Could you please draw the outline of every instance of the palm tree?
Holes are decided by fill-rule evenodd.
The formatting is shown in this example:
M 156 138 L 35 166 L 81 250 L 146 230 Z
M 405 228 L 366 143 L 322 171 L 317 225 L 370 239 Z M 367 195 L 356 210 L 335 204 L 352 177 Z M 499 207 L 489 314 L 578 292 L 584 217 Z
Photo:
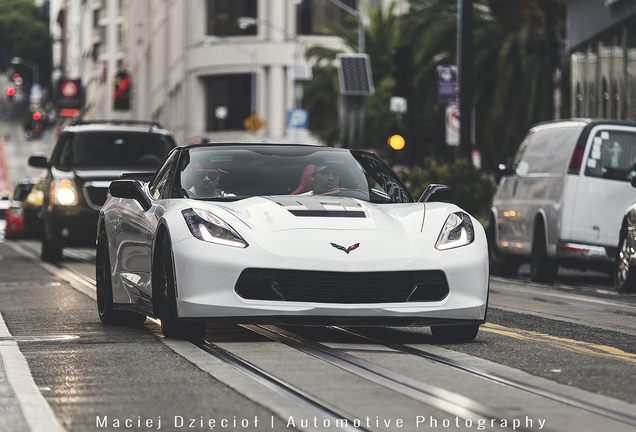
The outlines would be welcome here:
M 375 90 L 375 94 L 367 98 L 367 116 L 364 139 L 366 148 L 381 148 L 382 143 L 386 147 L 385 138 L 379 141 L 378 137 L 388 137 L 393 115 L 389 112 L 389 100 L 392 95 L 394 83 L 393 74 L 392 53 L 399 41 L 399 19 L 394 12 L 395 5 L 393 2 L 385 11 L 380 7 L 368 10 L 369 24 L 365 29 L 366 52 L 370 57 Z M 338 114 L 339 84 L 335 60 L 339 51 L 315 45 L 306 51 L 306 58 L 314 60 L 314 79 L 304 84 L 303 106 L 309 110 L 309 129 L 330 146 L 338 141 Z M 330 22 L 325 25 L 326 32 L 341 37 L 347 46 L 354 52 L 357 47 L 358 42 L 355 26 L 348 26 Z

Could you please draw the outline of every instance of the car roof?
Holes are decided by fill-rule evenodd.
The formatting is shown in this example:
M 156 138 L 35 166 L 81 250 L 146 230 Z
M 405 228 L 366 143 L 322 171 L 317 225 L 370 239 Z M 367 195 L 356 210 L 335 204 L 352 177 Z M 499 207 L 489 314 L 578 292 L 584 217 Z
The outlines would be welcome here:
M 186 149 L 206 147 L 210 148 L 219 147 L 242 147 L 246 148 L 265 147 L 287 147 L 316 148 L 330 150 L 348 150 L 350 149 L 335 148 L 311 144 L 282 143 L 262 142 L 207 142 L 203 143 L 196 143 L 179 146 L 178 149 Z
M 119 132 L 123 131 L 134 132 L 157 133 L 167 135 L 172 135 L 170 131 L 162 127 L 159 123 L 148 121 L 129 121 L 107 120 L 96 120 L 94 121 L 77 122 L 71 124 L 65 128 L 65 132 L 77 133 L 86 132 L 101 132 L 110 131 Z

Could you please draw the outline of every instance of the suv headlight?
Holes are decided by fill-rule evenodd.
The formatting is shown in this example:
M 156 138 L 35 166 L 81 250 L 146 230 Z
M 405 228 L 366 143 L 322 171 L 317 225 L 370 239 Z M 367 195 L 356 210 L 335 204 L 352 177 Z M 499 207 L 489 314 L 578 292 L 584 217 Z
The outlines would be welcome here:
M 55 203 L 60 205 L 67 206 L 77 205 L 78 201 L 77 189 L 75 183 L 72 179 L 63 179 L 59 180 L 55 180 L 51 185 L 51 202 Z
M 209 211 L 197 209 L 188 209 L 181 211 L 191 232 L 197 239 L 222 245 L 244 248 L 249 245 L 231 226 Z
M 464 212 L 457 212 L 449 215 L 438 237 L 435 247 L 439 250 L 446 250 L 467 245 L 473 242 L 475 237 L 473 224 L 469 215 Z

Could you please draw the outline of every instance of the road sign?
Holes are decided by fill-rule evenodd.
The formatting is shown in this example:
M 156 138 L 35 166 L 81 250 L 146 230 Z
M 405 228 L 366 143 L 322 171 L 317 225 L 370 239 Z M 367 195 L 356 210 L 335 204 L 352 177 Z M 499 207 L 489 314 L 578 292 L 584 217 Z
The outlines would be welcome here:
M 460 111 L 458 105 L 450 105 L 446 107 L 446 115 L 445 119 L 446 129 L 446 144 L 450 146 L 458 146 L 460 137 Z
M 308 111 L 303 109 L 289 109 L 287 117 L 287 129 L 286 133 L 288 142 L 299 143 L 306 143 L 309 141 L 308 122 Z
M 437 101 L 438 105 L 456 105 L 458 97 L 457 76 L 457 68 L 454 66 L 437 66 L 436 70 L 437 74 Z
M 58 95 L 56 99 L 56 105 L 58 109 L 82 109 L 81 86 L 81 80 L 61 79 L 59 83 L 58 91 Z
M 247 131 L 253 134 L 259 131 L 266 123 L 256 113 L 252 113 L 249 117 L 244 120 L 243 125 Z

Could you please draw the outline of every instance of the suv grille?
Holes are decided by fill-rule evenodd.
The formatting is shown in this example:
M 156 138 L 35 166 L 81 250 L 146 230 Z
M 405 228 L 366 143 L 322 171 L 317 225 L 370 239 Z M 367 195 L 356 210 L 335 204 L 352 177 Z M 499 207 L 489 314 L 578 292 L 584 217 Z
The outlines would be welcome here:
M 109 192 L 108 186 L 104 187 L 100 187 L 93 185 L 88 184 L 84 186 L 84 194 L 87 202 L 91 207 L 96 209 L 100 209 L 106 201 Z
M 439 301 L 445 298 L 449 292 L 448 284 L 444 273 L 438 270 L 424 271 L 376 272 L 335 272 L 259 269 L 244 269 L 236 283 L 235 290 L 239 296 L 246 299 L 347 304 L 385 303 L 427 301 Z

